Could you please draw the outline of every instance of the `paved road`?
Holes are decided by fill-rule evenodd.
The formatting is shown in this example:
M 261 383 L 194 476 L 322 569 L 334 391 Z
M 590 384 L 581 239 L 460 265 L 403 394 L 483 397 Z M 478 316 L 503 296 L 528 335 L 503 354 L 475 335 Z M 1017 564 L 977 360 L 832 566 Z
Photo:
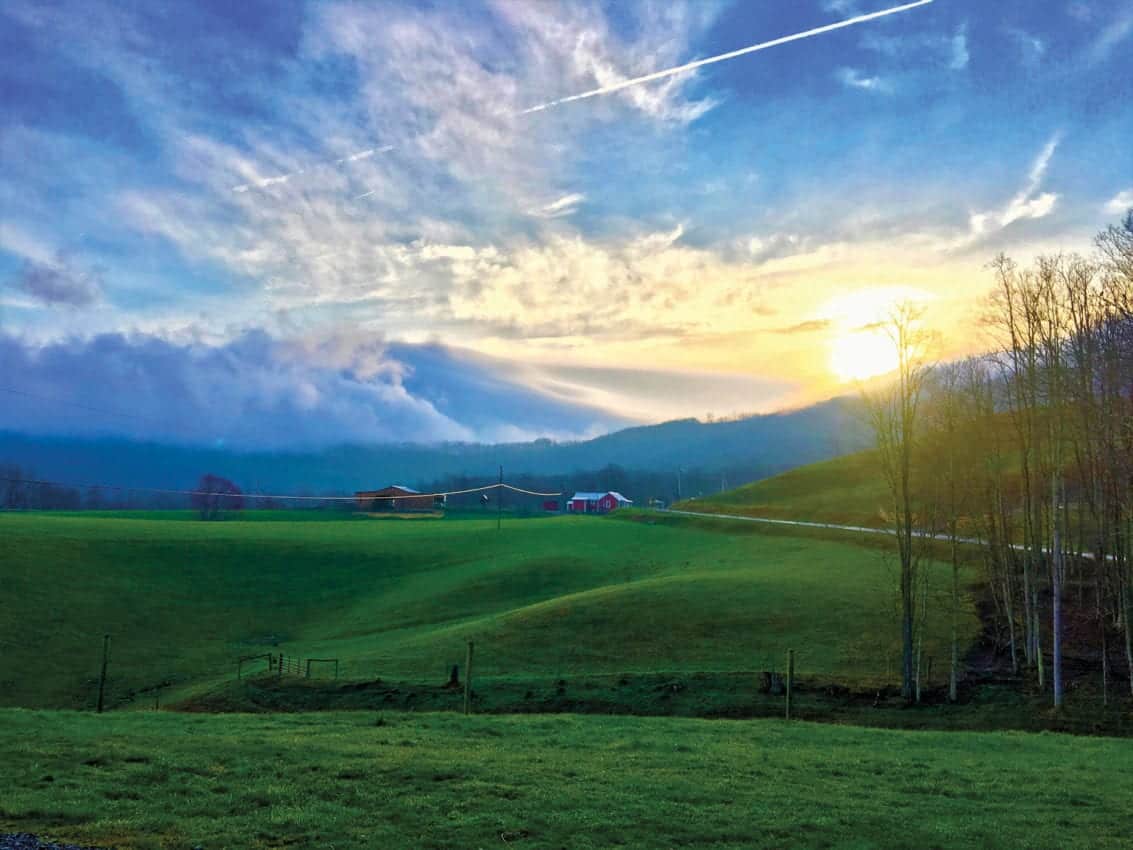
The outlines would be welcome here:
M 894 530 L 858 526 L 795 520 L 779 519 L 739 515 L 689 511 L 669 509 L 663 512 L 694 517 L 724 519 L 778 525 L 843 531 L 859 533 L 893 536 Z M 933 534 L 916 530 L 913 535 L 923 539 L 927 538 L 947 542 L 951 539 L 948 534 L 941 533 Z M 956 542 L 967 545 L 983 545 L 987 542 L 978 538 L 959 537 Z M 1024 551 L 1022 544 L 1011 544 L 1011 548 L 1016 551 Z M 1082 553 L 1081 557 L 1087 560 L 1094 560 L 1093 553 Z M 1107 562 L 1114 560 L 1114 555 L 1106 555 Z M 1043 552 L 1047 551 L 1044 547 Z

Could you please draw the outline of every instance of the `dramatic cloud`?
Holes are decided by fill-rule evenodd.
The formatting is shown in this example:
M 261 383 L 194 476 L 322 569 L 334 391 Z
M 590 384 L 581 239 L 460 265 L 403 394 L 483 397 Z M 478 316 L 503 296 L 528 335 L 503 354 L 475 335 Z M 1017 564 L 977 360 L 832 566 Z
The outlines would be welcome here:
M 0 362 L 6 363 L 4 392 L 11 403 L 0 405 L 0 429 L 25 433 L 94 436 L 115 435 L 197 445 L 220 444 L 243 449 L 319 446 L 346 443 L 526 440 L 542 436 L 568 438 L 592 435 L 629 422 L 627 418 L 556 398 L 504 377 L 496 363 L 459 356 L 436 347 L 387 346 L 377 343 L 341 337 L 288 342 L 252 332 L 223 345 L 175 344 L 153 336 L 108 335 L 35 347 L 10 336 L 0 336 Z
M 297 419 L 296 439 L 323 439 L 301 402 L 312 399 L 335 439 L 456 439 L 517 434 L 579 434 L 619 416 L 656 417 L 802 403 L 839 391 L 826 351 L 841 326 L 819 327 L 828 300 L 885 286 L 911 285 L 943 295 L 932 320 L 956 325 L 987 288 L 984 262 L 1001 249 L 1023 258 L 1042 243 L 1074 247 L 1126 194 L 1079 164 L 1111 162 L 1126 141 L 1129 105 L 1111 93 L 1131 72 L 1120 0 L 1081 4 L 1083 21 L 989 4 L 934 3 L 834 32 L 829 24 L 886 9 L 876 0 L 819 0 L 809 3 L 627 2 L 296 2 L 260 7 L 201 0 L 170 16 L 108 0 L 9 0 L 0 6 L 0 28 L 7 32 L 0 168 L 0 300 L 5 328 L 33 358 L 32 342 L 86 357 L 106 348 L 105 362 L 191 363 L 268 434 L 277 408 Z M 229 440 L 233 428 L 172 400 L 169 408 Z M 254 389 L 242 397 L 219 363 L 244 362 Z M 39 386 L 82 396 L 60 369 Z M 1065 141 L 1036 150 L 1059 122 L 1070 122 Z M 201 393 L 177 368 L 140 370 L 172 375 Z M 1019 49 L 1044 58 L 1023 66 Z

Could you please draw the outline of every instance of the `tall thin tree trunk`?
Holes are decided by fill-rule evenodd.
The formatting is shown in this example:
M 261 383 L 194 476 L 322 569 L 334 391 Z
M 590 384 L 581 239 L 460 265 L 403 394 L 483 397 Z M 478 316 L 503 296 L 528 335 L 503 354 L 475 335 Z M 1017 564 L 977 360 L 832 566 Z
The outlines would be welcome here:
M 1128 669 L 1131 695 L 1133 692 L 1133 626 L 1131 626 L 1131 615 L 1130 594 L 1127 577 L 1122 576 L 1120 580 L 1121 584 L 1121 601 L 1123 612 L 1124 626 L 1125 648 Z
M 1005 600 L 1009 641 L 1009 645 L 1012 669 L 1012 674 L 1017 676 L 1019 667 L 1016 642 L 1013 603 L 1012 595 L 1013 591 L 1010 579 L 1010 571 L 1005 571 L 1004 583 L 1005 585 Z
M 1108 664 L 1108 651 L 1106 629 L 1101 588 L 1101 565 L 1105 564 L 1104 555 L 1100 557 L 1098 573 L 1095 578 L 1095 596 L 1096 614 L 1100 635 L 1102 678 L 1102 698 L 1103 706 L 1108 705 L 1108 681 L 1109 677 Z
M 1039 689 L 1045 688 L 1045 667 L 1043 655 L 1040 631 L 1038 596 L 1037 588 L 1032 588 L 1033 597 L 1032 601 L 1033 621 L 1032 625 L 1034 646 L 1034 660 L 1036 667 Z
M 1061 707 L 1063 700 L 1062 661 L 1062 596 L 1063 574 L 1061 522 L 1057 472 L 1052 470 L 1051 481 L 1051 491 L 1052 505 L 1051 509 L 1052 527 L 1051 568 L 1052 614 L 1052 678 L 1053 700 L 1055 708 Z M 1056 470 L 1058 459 L 1056 454 Z
M 951 645 L 951 662 L 949 684 L 949 699 L 952 703 L 957 701 L 959 656 L 958 629 L 959 591 L 959 576 L 958 553 L 955 524 L 954 522 L 951 537 L 952 577 Z

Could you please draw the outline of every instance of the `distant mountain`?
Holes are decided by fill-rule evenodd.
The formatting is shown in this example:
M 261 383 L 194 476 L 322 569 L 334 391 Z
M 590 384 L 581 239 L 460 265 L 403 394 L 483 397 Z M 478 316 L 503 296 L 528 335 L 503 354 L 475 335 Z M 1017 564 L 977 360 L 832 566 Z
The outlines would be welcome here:
M 726 478 L 729 487 L 861 448 L 867 444 L 866 430 L 853 413 L 851 399 L 839 398 L 794 411 L 711 423 L 688 419 L 630 428 L 585 441 L 559 442 L 543 439 L 523 443 L 485 444 L 450 443 L 436 445 L 406 444 L 346 445 L 310 452 L 241 452 L 228 449 L 177 446 L 113 439 L 46 438 L 0 431 L 0 463 L 14 463 L 42 478 L 78 485 L 93 484 L 179 488 L 191 487 L 205 471 L 223 475 L 249 491 L 317 494 L 346 493 L 396 482 L 411 485 L 463 476 L 493 481 L 502 464 L 508 477 L 565 475 L 611 467 L 676 475 L 678 469 Z

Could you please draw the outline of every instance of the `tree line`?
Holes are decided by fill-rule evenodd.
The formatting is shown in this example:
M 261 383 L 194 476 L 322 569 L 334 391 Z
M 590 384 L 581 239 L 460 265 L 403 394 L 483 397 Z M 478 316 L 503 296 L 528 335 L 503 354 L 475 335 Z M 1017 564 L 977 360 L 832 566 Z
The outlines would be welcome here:
M 1133 693 L 1133 212 L 1096 236 L 1094 253 L 1039 256 L 1027 268 L 1000 254 L 991 264 L 995 280 L 980 319 L 988 341 L 985 353 L 947 364 L 932 364 L 933 338 L 925 331 L 915 306 L 899 305 L 884 324 L 897 352 L 898 368 L 890 384 L 862 392 L 889 495 L 900 566 L 902 693 L 914 700 L 920 686 L 918 640 L 927 611 L 923 562 L 945 545 L 953 569 L 950 698 L 955 699 L 960 662 L 955 623 L 960 604 L 960 569 L 974 550 L 982 575 L 982 590 L 993 607 L 998 649 L 1013 671 L 1032 674 L 1056 707 L 1064 704 L 1067 631 L 1090 662 L 1096 659 L 1104 701 L 1118 678 L 1126 678 Z

